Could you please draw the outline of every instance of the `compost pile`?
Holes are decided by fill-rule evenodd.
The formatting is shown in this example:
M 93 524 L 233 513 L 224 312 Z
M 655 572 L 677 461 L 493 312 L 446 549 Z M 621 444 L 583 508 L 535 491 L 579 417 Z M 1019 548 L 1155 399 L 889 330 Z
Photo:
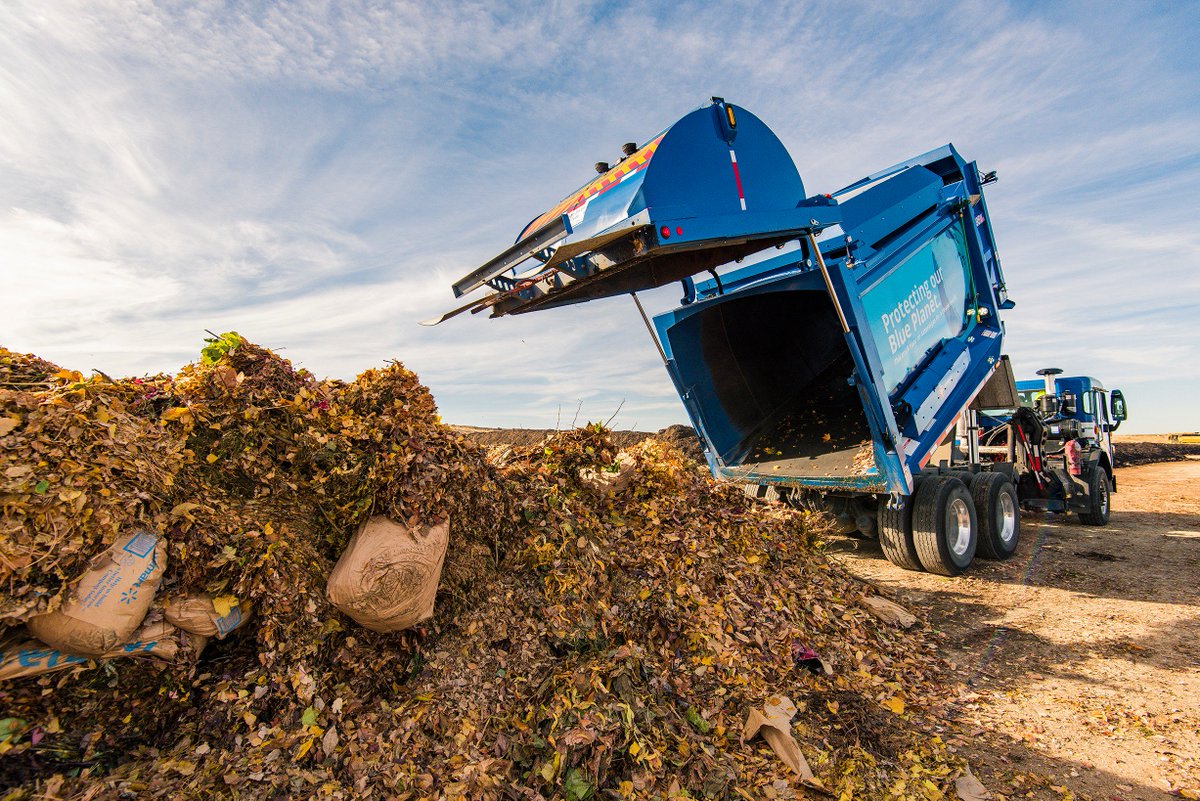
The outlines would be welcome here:
M 184 658 L 86 661 L 63 671 L 0 682 L 0 784 L 18 788 L 5 799 L 31 797 L 396 798 L 788 798 L 824 790 L 839 798 L 947 798 L 964 767 L 923 722 L 946 700 L 936 680 L 943 668 L 926 627 L 904 632 L 875 618 L 864 603 L 872 591 L 820 556 L 801 513 L 748 500 L 739 488 L 715 483 L 673 445 L 651 438 L 620 452 L 600 425 L 559 433 L 540 443 L 492 454 L 440 423 L 431 394 L 398 362 L 349 382 L 320 381 L 269 351 L 228 333 L 211 341 L 199 361 L 170 376 L 118 380 L 80 375 L 32 357 L 0 350 L 0 626 L 11 628 L 59 606 L 90 558 L 132 526 L 150 527 L 165 539 L 169 556 L 159 595 L 202 593 L 254 610 L 247 624 Z M 450 536 L 434 617 L 417 629 L 391 635 L 370 632 L 336 610 L 324 595 L 328 575 L 358 524 L 374 513 L 419 528 L 450 517 Z M 808 790 L 761 739 L 742 740 L 745 716 L 784 694 L 800 708 L 793 731 L 815 775 Z
M 1156 463 L 1178 461 L 1200 458 L 1200 444 L 1171 442 L 1131 441 L 1125 440 L 1114 444 L 1115 467 L 1130 467 Z
M 687 457 L 700 464 L 706 464 L 702 444 L 695 430 L 690 426 L 674 424 L 655 432 L 648 432 L 624 430 L 609 430 L 609 436 L 614 445 L 622 449 L 631 447 L 651 437 L 675 446 Z M 486 429 L 464 426 L 453 426 L 454 430 L 461 432 L 474 442 L 489 448 L 498 447 L 503 448 L 536 444 L 559 432 L 554 429 Z

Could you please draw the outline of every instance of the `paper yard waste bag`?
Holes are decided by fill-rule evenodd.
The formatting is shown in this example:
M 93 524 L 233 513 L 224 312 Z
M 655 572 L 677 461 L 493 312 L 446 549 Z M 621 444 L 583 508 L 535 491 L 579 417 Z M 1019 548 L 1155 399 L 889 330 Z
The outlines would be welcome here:
M 384 516 L 373 516 L 354 534 L 327 581 L 326 594 L 332 604 L 364 627 L 379 632 L 394 632 L 409 628 L 431 617 L 448 541 L 449 521 L 445 520 L 427 529 L 413 530 Z
M 615 470 L 581 470 L 581 478 L 587 483 L 604 494 L 612 496 L 623 494 L 628 488 L 637 474 L 637 464 L 633 458 L 623 451 L 618 454 L 614 464 Z
M 215 597 L 205 594 L 168 599 L 163 613 L 167 621 L 183 630 L 193 634 L 222 639 L 245 622 L 249 616 L 251 607 L 248 602 L 239 602 L 231 596 L 221 596 Z
M 89 657 L 65 653 L 38 640 L 29 638 L 22 629 L 17 629 L 15 634 L 0 644 L 0 681 L 51 672 L 90 662 Z M 145 626 L 139 630 L 133 640 L 104 654 L 103 659 L 122 657 L 143 657 L 148 656 L 169 661 L 176 660 L 180 650 L 180 632 L 168 623 L 160 621 Z
M 100 657 L 129 640 L 142 623 L 153 600 L 166 564 L 166 543 L 152 532 L 142 530 L 120 537 L 106 552 L 93 560 L 91 568 L 80 578 L 60 609 L 30 619 L 26 624 L 34 636 L 52 647 L 71 654 Z

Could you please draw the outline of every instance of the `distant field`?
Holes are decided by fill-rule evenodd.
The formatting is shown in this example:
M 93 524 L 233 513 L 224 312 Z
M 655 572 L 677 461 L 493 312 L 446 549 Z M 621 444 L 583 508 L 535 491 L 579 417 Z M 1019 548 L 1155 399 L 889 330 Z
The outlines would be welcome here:
M 1117 468 L 1154 463 L 1178 461 L 1200 458 L 1200 444 L 1171 443 L 1165 434 L 1114 435 Z M 523 446 L 535 444 L 555 432 L 551 429 L 486 428 L 473 426 L 457 425 L 452 426 L 483 446 Z M 672 425 L 658 432 L 645 432 L 624 430 L 611 432 L 612 439 L 620 448 L 629 447 L 652 435 L 670 442 L 698 461 L 703 462 L 701 445 L 693 429 L 683 425 Z
M 1167 435 L 1134 435 L 1115 435 L 1113 439 L 1117 467 L 1126 467 L 1145 464 L 1200 459 L 1200 444 L 1178 443 L 1169 442 Z

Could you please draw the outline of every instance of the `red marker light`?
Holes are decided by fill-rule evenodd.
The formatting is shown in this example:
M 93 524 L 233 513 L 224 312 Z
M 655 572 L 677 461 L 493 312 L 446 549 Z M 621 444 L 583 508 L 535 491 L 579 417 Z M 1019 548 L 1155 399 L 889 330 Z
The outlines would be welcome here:
M 669 238 L 671 234 L 670 228 L 664 225 L 660 229 L 660 233 L 663 239 Z
M 681 236 L 682 234 L 682 228 L 678 225 L 675 229 L 675 234 Z

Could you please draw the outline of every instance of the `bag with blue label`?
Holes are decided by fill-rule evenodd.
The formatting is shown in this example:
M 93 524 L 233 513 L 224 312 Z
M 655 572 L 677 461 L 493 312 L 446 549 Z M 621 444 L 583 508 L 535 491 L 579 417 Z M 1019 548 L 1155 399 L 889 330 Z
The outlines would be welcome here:
M 75 655 L 101 657 L 129 641 L 141 625 L 153 601 L 165 568 L 167 555 L 165 541 L 150 531 L 140 530 L 119 537 L 107 551 L 94 559 L 89 570 L 77 581 L 64 602 L 57 610 L 31 618 L 27 623 L 29 631 L 37 638 L 53 648 Z
M 0 681 L 43 674 L 82 665 L 87 665 L 92 661 L 88 657 L 67 653 L 27 636 L 23 629 L 17 628 L 0 642 Z M 190 638 L 185 639 L 175 627 L 164 621 L 145 624 L 137 633 L 132 640 L 104 654 L 103 659 L 123 657 L 153 657 L 160 660 L 173 661 L 179 656 L 181 648 L 192 648 L 196 654 L 203 643 Z
M 204 594 L 170 599 L 165 603 L 164 616 L 168 622 L 191 634 L 222 639 L 245 623 L 250 614 L 251 606 L 247 601 L 240 602 L 232 596 L 214 596 Z

